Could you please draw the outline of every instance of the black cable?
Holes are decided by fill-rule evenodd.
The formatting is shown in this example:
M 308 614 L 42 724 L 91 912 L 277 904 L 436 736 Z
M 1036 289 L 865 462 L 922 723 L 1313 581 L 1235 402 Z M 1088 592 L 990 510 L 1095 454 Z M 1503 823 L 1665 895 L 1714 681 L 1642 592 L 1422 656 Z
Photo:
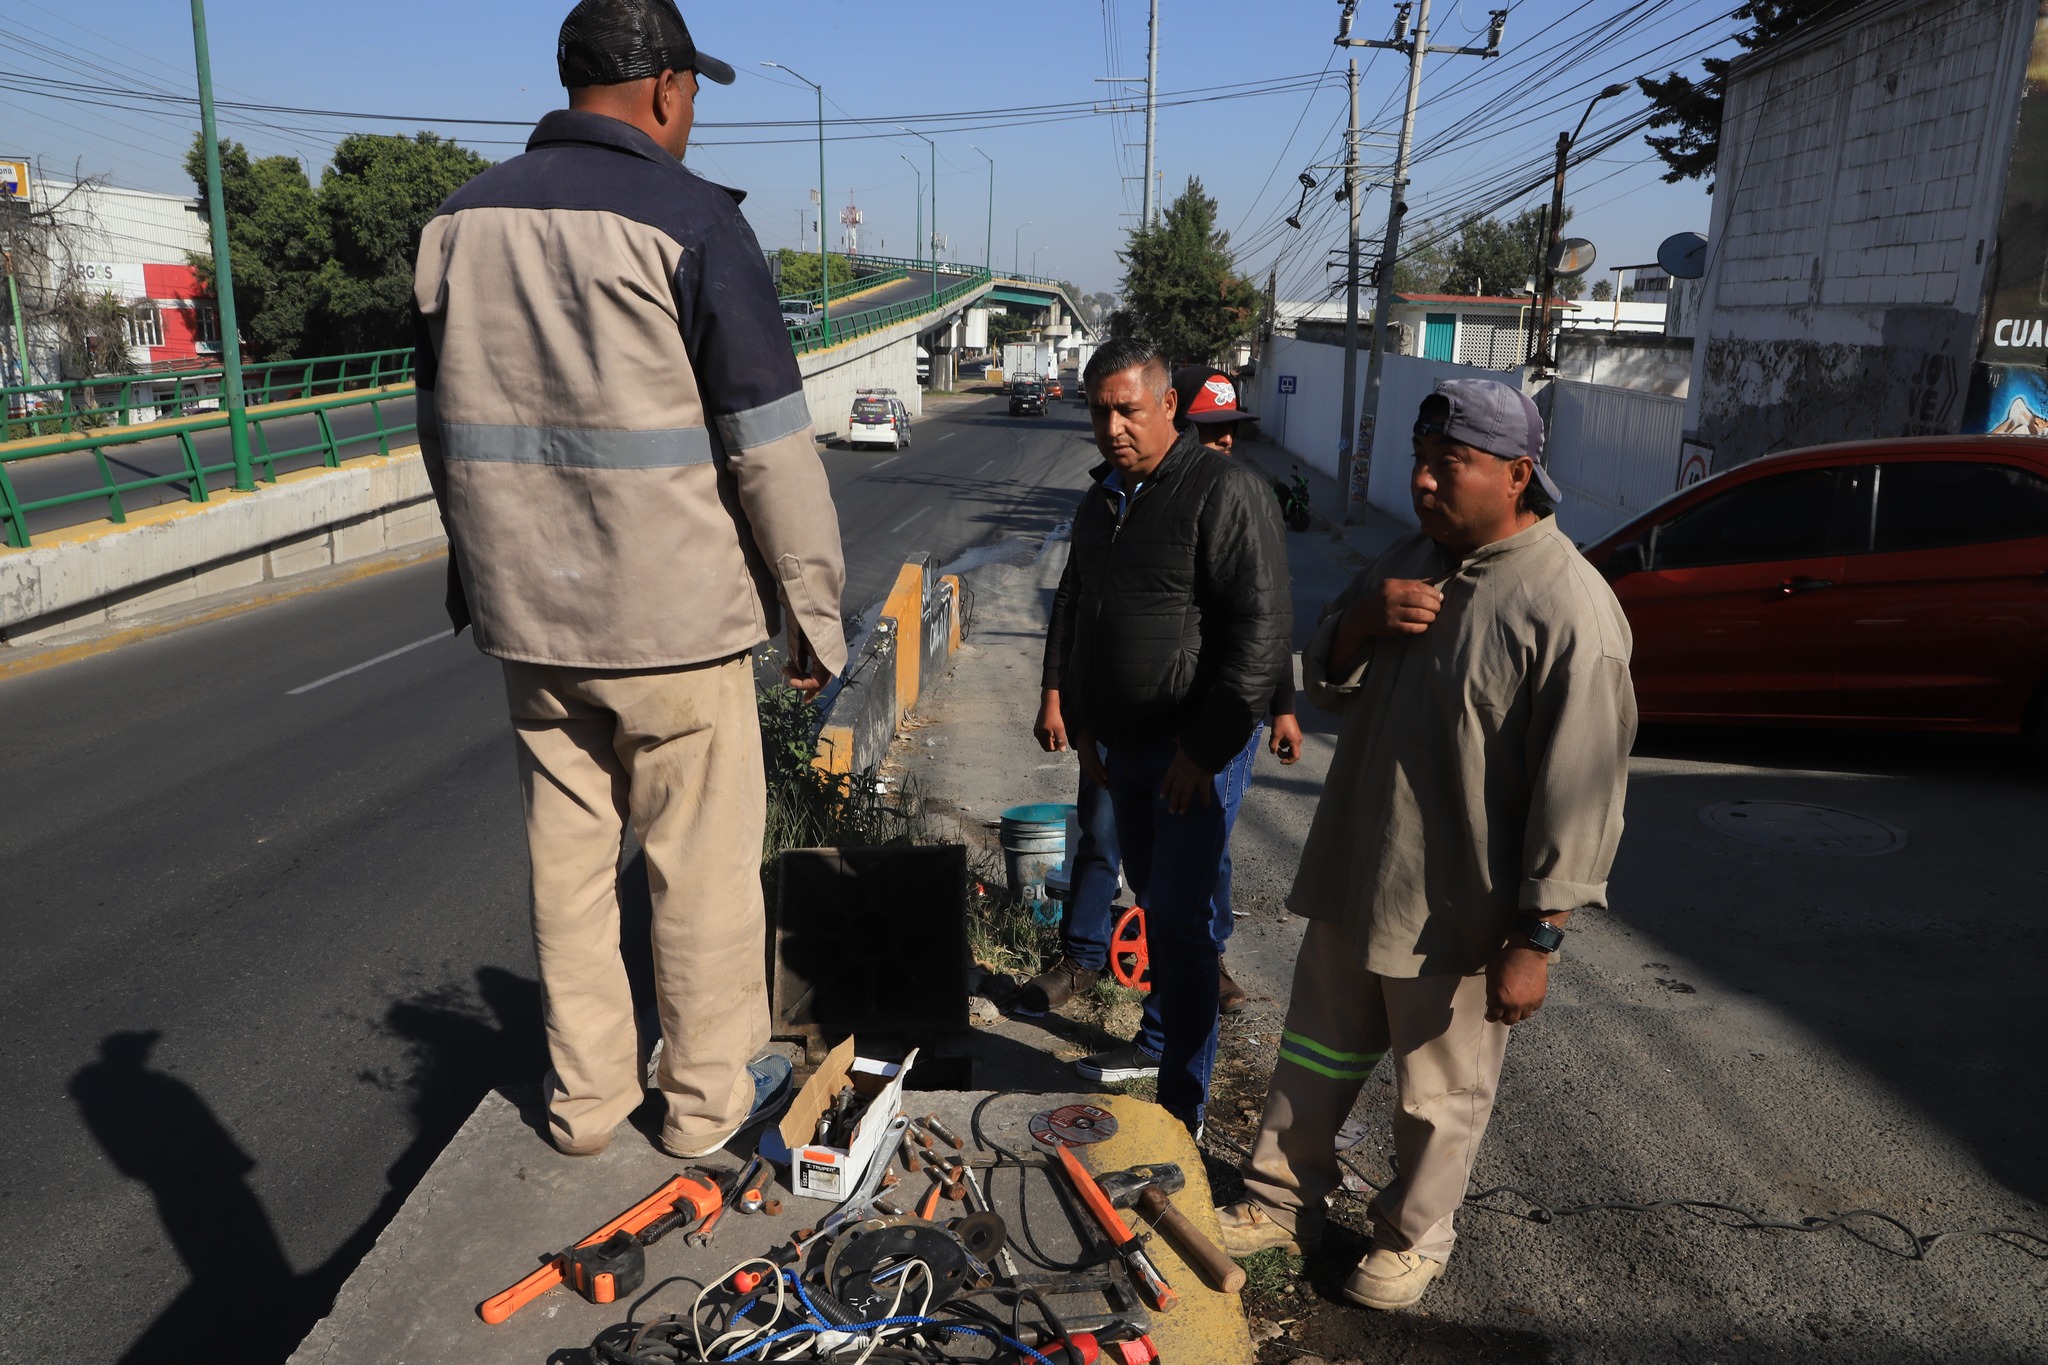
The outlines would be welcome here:
M 1011 1249 L 1038 1268 L 1055 1273 L 1077 1273 L 1105 1264 L 1111 1258 L 1106 1254 L 1084 1252 L 1084 1260 L 1072 1263 L 1058 1262 L 1041 1248 L 1030 1228 L 1028 1214 L 1028 1186 L 1032 1170 L 1048 1170 L 1042 1162 L 1031 1160 L 990 1138 L 983 1124 L 983 1117 L 990 1105 L 1001 1099 L 1033 1093 L 1015 1090 L 994 1091 L 979 1101 L 970 1116 L 970 1137 L 977 1148 L 993 1151 L 1008 1165 L 1020 1170 L 1017 1204 L 1017 1231 L 1021 1236 L 1010 1238 Z M 1066 1207 L 1063 1191 L 1055 1181 L 1054 1190 L 1061 1195 L 1062 1208 Z M 992 1169 L 989 1182 L 993 1184 Z

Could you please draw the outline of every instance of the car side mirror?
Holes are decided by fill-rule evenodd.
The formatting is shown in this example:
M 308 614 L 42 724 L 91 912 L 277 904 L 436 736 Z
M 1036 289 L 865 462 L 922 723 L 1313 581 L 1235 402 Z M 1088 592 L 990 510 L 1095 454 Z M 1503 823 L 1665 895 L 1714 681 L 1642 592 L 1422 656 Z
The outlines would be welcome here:
M 1644 544 L 1640 541 L 1628 543 L 1618 547 L 1611 553 L 1603 567 L 1603 576 L 1612 583 L 1632 574 L 1646 572 L 1648 568 L 1648 557 Z

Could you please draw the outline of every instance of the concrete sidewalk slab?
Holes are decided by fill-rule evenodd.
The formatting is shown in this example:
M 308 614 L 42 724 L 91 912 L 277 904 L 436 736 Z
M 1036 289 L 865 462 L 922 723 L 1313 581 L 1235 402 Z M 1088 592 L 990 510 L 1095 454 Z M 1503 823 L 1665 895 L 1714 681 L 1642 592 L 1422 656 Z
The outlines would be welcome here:
M 434 1164 L 343 1288 L 333 1309 L 291 1357 L 292 1365 L 465 1365 L 477 1361 L 548 1361 L 579 1353 L 605 1326 L 689 1311 L 700 1287 L 818 1221 L 834 1206 L 774 1189 L 784 1206 L 780 1217 L 727 1212 L 709 1248 L 690 1248 L 678 1231 L 648 1250 L 648 1284 L 631 1300 L 595 1306 L 565 1288 L 554 1289 L 495 1327 L 482 1323 L 475 1307 L 533 1270 L 544 1252 L 580 1240 L 686 1168 L 627 1125 L 604 1154 L 588 1158 L 561 1157 L 539 1132 L 539 1092 L 535 1089 L 489 1096 Z M 1029 1149 L 1029 1117 L 1042 1109 L 1084 1100 L 1106 1105 L 1120 1122 L 1116 1136 L 1083 1151 L 1087 1164 L 1098 1172 L 1162 1160 L 1180 1163 L 1189 1181 L 1174 1203 L 1212 1239 L 1218 1234 L 1200 1156 L 1186 1131 L 1153 1105 L 1125 1097 L 1009 1093 L 992 1101 L 984 1115 L 986 1136 L 1014 1152 Z M 1252 1345 L 1236 1298 L 1209 1290 L 1161 1238 L 1148 1248 L 1183 1302 L 1169 1315 L 1153 1315 L 1153 1338 L 1167 1360 L 1251 1365 Z M 1047 1184 L 987 1171 L 983 1177 L 991 1202 L 1006 1218 L 1019 1258 L 1076 1259 L 1085 1249 Z M 913 1114 L 932 1112 L 968 1142 L 973 1113 L 993 1092 L 910 1091 L 905 1104 Z M 697 1164 L 726 1177 L 743 1161 L 724 1152 Z M 902 1204 L 908 1206 L 927 1189 L 921 1177 L 904 1177 Z M 1031 1188 L 1028 1219 L 1015 1216 L 1019 1188 Z M 958 1205 L 941 1204 L 940 1219 L 964 1212 Z

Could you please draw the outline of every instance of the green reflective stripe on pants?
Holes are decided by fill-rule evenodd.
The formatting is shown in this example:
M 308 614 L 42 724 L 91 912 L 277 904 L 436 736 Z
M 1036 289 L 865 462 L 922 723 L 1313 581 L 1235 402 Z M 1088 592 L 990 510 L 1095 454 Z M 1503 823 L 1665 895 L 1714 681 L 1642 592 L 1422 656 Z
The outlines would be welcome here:
M 1279 1054 L 1279 1061 L 1290 1063 L 1327 1078 L 1346 1081 L 1362 1081 L 1369 1077 L 1379 1059 L 1379 1054 L 1362 1055 L 1358 1063 L 1339 1066 L 1333 1065 L 1297 1051 L 1290 1050 L 1293 1044 L 1291 1037 L 1283 1042 Z
M 1369 1068 L 1380 1060 L 1384 1053 L 1347 1053 L 1330 1048 L 1302 1034 L 1286 1030 L 1283 1034 L 1283 1044 L 1294 1044 L 1331 1061 L 1361 1063 Z

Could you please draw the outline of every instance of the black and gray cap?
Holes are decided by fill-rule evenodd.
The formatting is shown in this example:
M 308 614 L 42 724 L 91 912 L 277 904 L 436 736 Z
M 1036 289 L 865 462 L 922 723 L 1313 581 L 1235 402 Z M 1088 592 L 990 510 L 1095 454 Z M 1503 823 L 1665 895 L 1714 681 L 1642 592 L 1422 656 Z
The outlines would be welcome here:
M 581 0 L 563 21 L 558 38 L 558 69 L 563 86 L 569 89 L 615 84 L 657 76 L 664 70 L 694 70 L 705 79 L 730 86 L 736 78 L 731 65 L 698 51 L 673 0 Z
M 1497 381 L 1480 379 L 1452 379 L 1440 381 L 1431 395 L 1423 400 L 1422 411 L 1426 413 L 1440 399 L 1448 405 L 1443 434 L 1451 441 L 1486 452 L 1504 460 L 1526 457 L 1533 461 L 1536 480 L 1554 503 L 1563 496 L 1543 463 L 1544 427 L 1541 413 L 1534 401 L 1519 389 Z

